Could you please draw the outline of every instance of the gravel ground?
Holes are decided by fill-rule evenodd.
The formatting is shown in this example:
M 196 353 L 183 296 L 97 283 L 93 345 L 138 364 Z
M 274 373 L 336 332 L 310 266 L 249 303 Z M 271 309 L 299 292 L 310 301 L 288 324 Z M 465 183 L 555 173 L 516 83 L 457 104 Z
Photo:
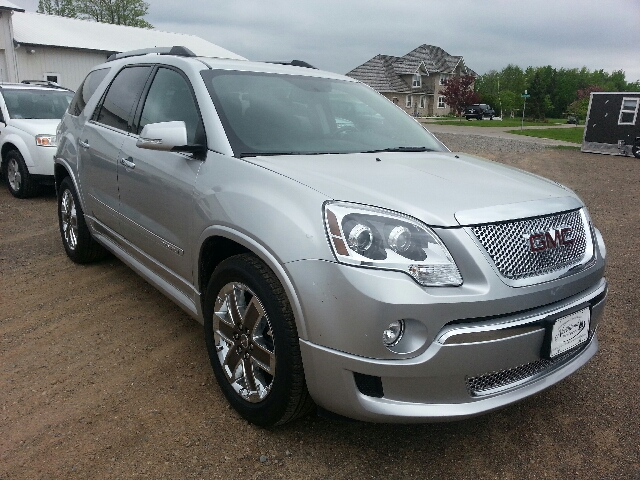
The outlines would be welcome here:
M 57 230 L 55 197 L 51 191 L 29 201 L 18 201 L 0 189 L 0 479 L 98 478 L 397 479 L 453 478 L 458 479 L 534 479 L 553 478 L 605 479 L 640 478 L 640 405 L 637 394 L 640 388 L 638 317 L 640 273 L 640 162 L 636 159 L 585 154 L 576 151 L 548 149 L 529 143 L 444 134 L 440 137 L 455 151 L 466 151 L 552 178 L 579 192 L 608 243 L 609 303 L 599 329 L 600 351 L 587 365 L 561 383 L 533 397 L 502 410 L 470 420 L 444 424 L 412 425 L 380 425 L 331 421 L 311 416 L 282 428 L 265 430 L 250 425 L 229 409 L 213 379 L 200 325 L 113 257 L 90 266 L 76 266 L 65 257 Z
M 488 152 L 500 154 L 527 154 L 546 151 L 549 148 L 543 144 L 523 141 L 507 139 L 476 135 L 466 135 L 435 132 L 437 138 L 454 151 L 459 151 L 476 155 L 484 155 Z M 429 124 L 425 126 L 429 129 Z

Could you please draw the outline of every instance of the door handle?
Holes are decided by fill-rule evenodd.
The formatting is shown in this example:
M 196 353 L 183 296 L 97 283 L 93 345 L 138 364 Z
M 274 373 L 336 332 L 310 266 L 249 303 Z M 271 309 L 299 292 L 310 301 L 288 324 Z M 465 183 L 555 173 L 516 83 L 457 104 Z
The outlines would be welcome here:
M 130 159 L 121 158 L 120 160 L 120 164 L 130 169 L 134 169 L 136 165 L 133 161 L 129 160 Z
M 88 141 L 84 141 L 80 140 L 79 143 L 80 146 L 86 149 L 89 149 L 90 147 L 90 143 L 89 145 Z

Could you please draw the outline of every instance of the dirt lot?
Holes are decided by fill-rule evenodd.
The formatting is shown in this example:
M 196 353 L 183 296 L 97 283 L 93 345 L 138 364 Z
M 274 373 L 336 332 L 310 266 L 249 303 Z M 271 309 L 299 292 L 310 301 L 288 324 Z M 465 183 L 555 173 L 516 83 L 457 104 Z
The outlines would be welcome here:
M 609 303 L 599 331 L 600 350 L 593 360 L 567 380 L 532 398 L 497 412 L 463 422 L 412 426 L 380 425 L 331 421 L 312 416 L 280 429 L 264 430 L 250 425 L 229 409 L 215 383 L 205 349 L 202 327 L 113 257 L 92 266 L 77 266 L 65 257 L 57 229 L 56 202 L 52 191 L 30 201 L 15 200 L 3 187 L 0 191 L 0 478 L 244 478 L 389 478 L 394 479 L 461 478 L 640 478 L 640 350 L 638 312 L 640 305 L 640 164 L 639 160 L 552 149 L 523 155 L 485 152 L 485 156 L 558 180 L 580 193 L 608 244 Z

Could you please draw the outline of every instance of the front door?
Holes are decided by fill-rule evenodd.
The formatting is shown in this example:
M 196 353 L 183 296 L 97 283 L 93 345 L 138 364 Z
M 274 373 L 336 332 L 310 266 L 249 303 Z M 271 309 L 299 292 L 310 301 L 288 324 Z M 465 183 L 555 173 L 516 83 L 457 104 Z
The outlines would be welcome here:
M 118 177 L 123 235 L 139 250 L 132 252 L 139 260 L 186 294 L 193 283 L 190 246 L 193 242 L 192 219 L 194 212 L 193 193 L 196 179 L 202 160 L 192 154 L 142 149 L 136 146 L 139 135 L 133 134 L 126 138 L 119 154 Z M 187 78 L 177 70 L 161 67 L 156 72 L 139 115 L 137 133 L 147 124 L 171 121 L 185 121 L 189 144 L 205 144 L 204 131 L 200 115 Z

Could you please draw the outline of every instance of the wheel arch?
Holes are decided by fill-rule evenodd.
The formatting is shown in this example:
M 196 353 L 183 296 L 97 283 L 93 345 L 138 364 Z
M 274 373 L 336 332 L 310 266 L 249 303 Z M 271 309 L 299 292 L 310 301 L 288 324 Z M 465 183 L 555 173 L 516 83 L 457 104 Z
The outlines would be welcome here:
M 279 280 L 287 296 L 294 315 L 299 337 L 307 340 L 307 331 L 301 306 L 293 283 L 283 266 L 271 252 L 254 239 L 242 233 L 223 226 L 207 228 L 200 237 L 200 247 L 197 260 L 197 271 L 195 277 L 197 283 L 196 287 L 200 297 L 200 309 L 204 312 L 204 296 L 208 282 L 215 268 L 224 260 L 232 256 L 244 253 L 251 253 L 260 259 L 269 267 Z
M 6 138 L 4 143 L 1 148 L 2 164 L 4 165 L 6 155 L 9 151 L 14 150 L 18 151 L 21 154 L 26 166 L 29 167 L 33 167 L 34 163 L 27 145 L 23 139 L 17 135 L 13 134 L 9 134 Z
M 66 177 L 70 177 L 76 192 L 78 196 L 78 200 L 83 211 L 85 211 L 84 198 L 76 177 L 70 164 L 60 157 L 56 157 L 54 164 L 54 179 L 56 192 L 57 192 L 61 183 Z

